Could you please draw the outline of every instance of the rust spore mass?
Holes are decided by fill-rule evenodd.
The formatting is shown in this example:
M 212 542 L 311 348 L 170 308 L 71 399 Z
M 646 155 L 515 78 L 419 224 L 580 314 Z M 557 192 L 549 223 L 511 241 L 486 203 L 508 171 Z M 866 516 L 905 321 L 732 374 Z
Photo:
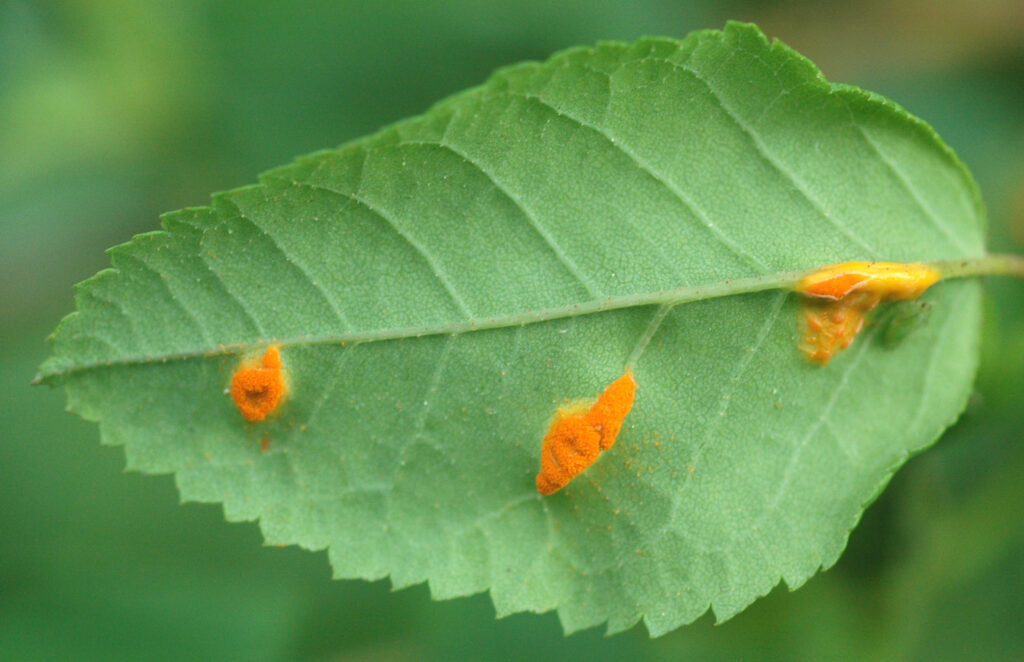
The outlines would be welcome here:
M 233 375 L 230 389 L 232 398 L 240 413 L 249 421 L 261 421 L 277 409 L 286 394 L 286 387 L 278 346 L 269 346 L 259 362 L 243 362 Z
M 578 407 L 558 410 L 552 423 L 542 443 L 540 469 L 536 479 L 537 490 L 543 495 L 549 495 L 564 487 L 573 478 L 592 464 L 601 452 L 612 447 L 620 430 L 623 420 L 632 407 L 636 385 L 632 372 L 628 372 L 606 388 L 590 408 L 584 411 Z

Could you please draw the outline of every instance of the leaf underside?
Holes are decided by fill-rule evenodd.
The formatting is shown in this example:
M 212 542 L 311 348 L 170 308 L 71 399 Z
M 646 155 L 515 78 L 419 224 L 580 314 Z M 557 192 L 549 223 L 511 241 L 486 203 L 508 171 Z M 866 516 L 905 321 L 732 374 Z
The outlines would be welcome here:
M 165 215 L 162 229 L 110 250 L 112 267 L 77 287 L 77 308 L 53 335 L 54 353 L 39 378 L 66 386 L 70 409 L 100 423 L 103 441 L 124 446 L 129 469 L 175 475 L 183 499 L 223 503 L 228 520 L 258 520 L 268 541 L 326 550 L 338 578 L 390 578 L 396 587 L 427 581 L 435 598 L 490 591 L 499 614 L 557 609 L 567 632 L 606 622 L 613 633 L 642 620 L 654 636 L 690 622 L 712 607 L 720 620 L 731 617 L 782 579 L 793 588 L 836 560 L 862 511 L 907 456 L 933 442 L 963 408 L 976 367 L 980 302 L 976 282 L 944 281 L 926 295 L 932 310 L 918 330 L 892 345 L 874 325 L 824 369 L 806 364 L 797 350 L 799 302 L 789 291 L 734 292 L 730 283 L 852 259 L 915 261 L 984 255 L 982 206 L 967 171 L 928 127 L 878 95 L 828 83 L 811 63 L 748 25 L 729 24 L 724 31 L 577 49 L 500 71 L 484 85 L 443 101 L 425 114 L 338 149 L 320 152 L 262 176 L 258 185 L 214 196 L 212 206 Z M 555 408 L 569 399 L 593 397 L 618 376 L 662 309 L 658 293 L 679 288 L 693 300 L 670 308 L 636 362 L 637 399 L 615 446 L 559 493 L 542 499 L 534 488 L 541 439 Z M 279 343 L 291 390 L 277 417 L 246 423 L 225 392 L 238 362 L 270 341 Z

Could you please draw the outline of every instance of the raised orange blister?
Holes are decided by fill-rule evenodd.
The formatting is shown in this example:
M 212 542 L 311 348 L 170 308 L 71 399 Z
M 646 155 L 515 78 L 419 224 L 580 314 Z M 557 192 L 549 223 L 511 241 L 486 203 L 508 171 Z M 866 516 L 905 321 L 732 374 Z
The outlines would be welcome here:
M 279 350 L 276 344 L 268 347 L 259 361 L 244 361 L 232 376 L 231 396 L 240 413 L 249 421 L 260 421 L 276 410 L 286 396 L 287 390 Z
M 612 447 L 625 417 L 632 407 L 636 384 L 631 372 L 627 372 L 606 388 L 588 409 L 578 406 L 558 410 L 542 443 L 539 473 L 536 478 L 536 489 L 543 495 L 549 495 L 564 487 L 573 478 L 592 464 L 601 452 Z
M 837 353 L 847 348 L 863 326 L 865 314 L 881 302 L 914 299 L 942 277 L 938 270 L 920 263 L 864 262 L 846 262 L 824 267 L 802 278 L 793 289 L 806 296 L 802 309 L 804 324 L 804 344 L 800 346 L 808 359 L 824 365 Z
M 795 287 L 796 291 L 812 297 L 838 300 L 858 291 L 877 295 L 880 301 L 895 301 L 915 298 L 940 279 L 941 275 L 936 269 L 922 263 L 902 263 L 851 261 L 823 267 L 802 278 Z

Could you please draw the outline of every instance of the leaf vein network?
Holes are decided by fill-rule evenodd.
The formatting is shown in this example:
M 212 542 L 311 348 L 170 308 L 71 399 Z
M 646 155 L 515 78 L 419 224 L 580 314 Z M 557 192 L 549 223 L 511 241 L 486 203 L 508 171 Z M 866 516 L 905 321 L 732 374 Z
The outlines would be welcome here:
M 167 278 L 141 258 L 130 253 L 122 252 L 117 255 L 118 260 L 125 260 L 133 262 L 152 275 L 169 298 L 184 317 L 198 332 L 204 341 L 208 343 L 212 341 L 205 327 L 174 293 L 167 282 Z M 127 317 L 122 307 L 122 313 Z
M 872 331 L 858 346 L 856 355 L 848 361 L 837 383 L 816 422 L 808 428 L 807 432 L 800 441 L 793 446 L 789 459 L 772 497 L 764 502 L 762 513 L 754 522 L 752 529 L 756 531 L 760 530 L 766 518 L 777 509 L 778 505 L 793 479 L 795 469 L 803 450 L 811 439 L 825 422 L 842 394 L 845 390 L 850 377 L 866 355 L 876 331 Z
M 333 189 L 327 186 L 306 181 L 297 181 L 297 185 L 304 186 L 346 199 L 353 201 L 369 211 L 376 217 L 380 219 L 424 260 L 431 270 L 435 278 L 440 282 L 458 311 L 467 319 L 475 319 L 473 314 L 459 295 L 447 274 L 442 270 L 433 256 L 422 244 L 398 226 L 388 215 L 371 203 L 356 193 L 348 193 Z
M 515 206 L 527 220 L 532 229 L 537 233 L 570 275 L 585 291 L 592 298 L 599 298 L 602 294 L 596 287 L 592 280 L 584 276 L 579 267 L 568 256 L 564 250 L 554 239 L 550 232 L 541 224 L 536 215 L 530 212 L 522 202 L 504 185 L 499 182 L 495 175 L 487 170 L 476 160 L 447 140 L 443 140 L 439 142 L 403 140 L 402 144 L 436 147 L 446 150 L 458 157 L 481 173 L 491 184 L 494 188 Z
M 231 289 L 220 273 L 213 267 L 204 251 L 198 249 L 196 253 L 199 260 L 206 270 L 214 279 L 219 288 L 229 300 L 237 306 L 242 313 L 242 317 L 247 321 L 258 337 L 266 339 L 268 334 L 254 314 L 245 304 Z M 184 220 L 183 224 L 196 230 L 202 236 L 207 229 L 203 227 Z M 218 216 L 219 220 L 225 220 Z
M 777 158 L 772 155 L 757 132 L 748 126 L 724 101 L 712 85 L 694 69 L 662 58 L 662 61 L 680 71 L 686 73 L 703 85 L 725 114 L 752 143 L 757 153 L 793 186 L 821 217 L 834 227 L 845 237 L 865 251 L 873 258 L 878 259 L 878 252 L 860 237 L 849 230 L 844 223 L 827 212 L 821 203 L 810 192 L 805 184 L 799 179 Z
M 352 326 L 335 301 L 312 275 L 307 268 L 286 251 L 277 239 L 254 219 L 243 213 L 232 201 L 225 199 L 226 203 L 231 205 L 240 220 L 245 222 L 269 242 L 285 261 L 297 270 L 303 279 L 320 297 L 332 311 L 341 328 L 348 331 L 354 330 Z
M 965 254 L 972 254 L 976 249 L 971 248 L 961 237 L 953 233 L 946 222 L 940 221 L 939 217 L 921 196 L 916 187 L 912 185 L 903 173 L 881 149 L 876 142 L 856 119 L 847 102 L 843 100 L 844 107 L 848 110 L 852 124 L 864 141 L 887 169 L 910 195 L 917 206 L 937 231 L 951 241 L 953 245 Z
M 510 91 L 509 94 L 516 94 L 526 99 L 531 100 L 549 109 L 556 114 L 573 122 L 582 128 L 592 131 L 629 160 L 638 169 L 667 190 L 677 200 L 690 211 L 691 215 L 716 241 L 742 260 L 755 268 L 756 273 L 765 273 L 768 267 L 751 254 L 746 251 L 711 222 L 704 211 L 681 189 L 644 161 L 634 152 L 613 136 L 604 128 L 595 125 L 554 106 L 541 96 L 519 91 Z M 658 253 L 665 256 L 659 247 Z

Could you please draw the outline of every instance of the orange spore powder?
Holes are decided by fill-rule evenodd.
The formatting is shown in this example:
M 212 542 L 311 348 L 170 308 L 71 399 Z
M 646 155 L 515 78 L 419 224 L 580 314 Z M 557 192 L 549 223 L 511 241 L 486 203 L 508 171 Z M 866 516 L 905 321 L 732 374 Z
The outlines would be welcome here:
M 936 269 L 919 263 L 863 262 L 846 262 L 824 267 L 802 278 L 794 289 L 806 296 L 802 309 L 805 333 L 801 349 L 809 360 L 825 365 L 837 353 L 847 348 L 862 328 L 865 314 L 881 302 L 915 299 L 942 276 Z
M 231 396 L 240 413 L 249 421 L 262 421 L 279 406 L 287 391 L 278 346 L 269 346 L 259 362 L 248 361 L 242 363 L 232 377 Z
M 592 464 L 601 452 L 612 447 L 620 430 L 623 421 L 633 405 L 636 383 L 631 372 L 627 372 L 604 390 L 593 404 L 585 411 L 578 406 L 568 409 L 559 409 L 542 443 L 540 469 L 536 479 L 537 491 L 543 495 L 549 495 L 564 487 L 573 478 Z

